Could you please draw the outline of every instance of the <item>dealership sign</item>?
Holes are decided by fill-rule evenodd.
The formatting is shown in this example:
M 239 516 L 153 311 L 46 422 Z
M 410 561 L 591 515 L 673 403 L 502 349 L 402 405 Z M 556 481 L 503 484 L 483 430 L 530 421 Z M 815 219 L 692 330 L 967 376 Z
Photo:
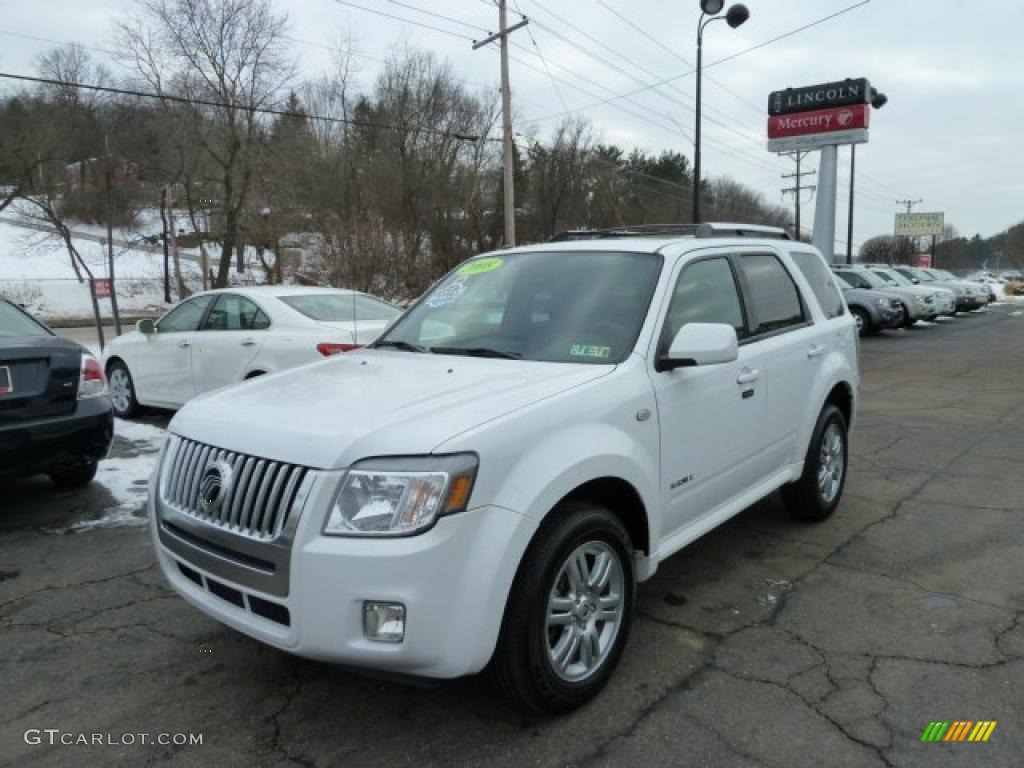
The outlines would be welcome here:
M 870 83 L 865 77 L 798 88 L 791 88 L 771 93 L 769 101 L 769 115 L 780 115 L 826 108 L 868 103 L 870 96 Z
M 864 143 L 868 141 L 870 83 L 862 78 L 773 92 L 770 97 L 767 130 L 769 151 L 780 152 L 814 149 L 830 145 Z
M 895 214 L 895 236 L 915 237 L 934 235 L 942 235 L 944 231 L 944 212 L 922 212 L 918 213 L 909 213 Z

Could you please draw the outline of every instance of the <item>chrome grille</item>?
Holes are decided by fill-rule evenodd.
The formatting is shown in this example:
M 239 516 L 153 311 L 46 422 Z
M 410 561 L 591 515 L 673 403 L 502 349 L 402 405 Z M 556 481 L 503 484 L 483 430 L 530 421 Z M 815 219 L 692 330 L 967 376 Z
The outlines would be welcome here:
M 176 436 L 167 449 L 160 486 L 161 500 L 181 512 L 205 522 L 245 536 L 268 540 L 276 539 L 283 529 L 309 470 L 305 467 L 261 458 L 226 450 Z M 200 486 L 204 471 L 209 463 L 222 460 L 232 468 L 232 478 L 218 507 L 211 511 L 200 505 Z

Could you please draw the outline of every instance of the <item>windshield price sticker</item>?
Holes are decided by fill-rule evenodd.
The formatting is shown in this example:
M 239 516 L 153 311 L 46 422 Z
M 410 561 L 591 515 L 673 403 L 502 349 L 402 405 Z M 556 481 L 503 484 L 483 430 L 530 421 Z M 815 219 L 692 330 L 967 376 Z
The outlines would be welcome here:
M 460 298 L 467 288 L 464 278 L 460 277 L 454 281 L 447 285 L 442 287 L 433 293 L 429 298 L 426 303 L 428 307 L 435 308 L 445 307 L 454 303 Z
M 458 274 L 468 276 L 481 274 L 495 270 L 501 267 L 504 263 L 503 259 L 498 257 L 490 257 L 492 258 L 477 259 L 466 264 L 458 270 Z
M 586 345 L 577 344 L 570 346 L 569 355 L 575 357 L 586 357 L 606 359 L 610 357 L 612 347 L 606 346 Z

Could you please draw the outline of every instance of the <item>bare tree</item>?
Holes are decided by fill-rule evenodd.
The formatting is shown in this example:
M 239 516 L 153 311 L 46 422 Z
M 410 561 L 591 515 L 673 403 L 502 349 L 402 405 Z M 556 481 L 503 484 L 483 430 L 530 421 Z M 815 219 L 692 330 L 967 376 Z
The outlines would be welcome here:
M 236 269 L 243 270 L 241 237 L 242 215 L 249 198 L 254 175 L 263 155 L 264 126 L 257 109 L 273 106 L 295 71 L 285 52 L 286 16 L 275 14 L 269 0 L 141 0 L 143 17 L 118 25 L 117 34 L 128 63 L 153 90 L 160 94 L 216 103 L 215 107 L 191 103 L 186 110 L 168 111 L 177 119 L 183 119 L 189 137 L 199 145 L 217 169 L 222 216 L 221 252 L 215 285 L 226 286 L 233 252 L 240 254 Z

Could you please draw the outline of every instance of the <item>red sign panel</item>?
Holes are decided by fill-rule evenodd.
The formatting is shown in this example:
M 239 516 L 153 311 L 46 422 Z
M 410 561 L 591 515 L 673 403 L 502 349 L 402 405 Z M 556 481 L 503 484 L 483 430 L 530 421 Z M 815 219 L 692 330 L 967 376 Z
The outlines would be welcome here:
M 932 258 L 930 254 L 917 255 L 917 266 L 921 268 L 932 268 Z
M 109 298 L 111 295 L 111 280 L 108 278 L 95 278 L 91 280 L 92 285 L 93 295 L 97 298 Z
M 866 104 L 856 104 L 854 105 L 768 117 L 768 139 L 774 139 L 867 128 L 869 123 L 870 106 Z

